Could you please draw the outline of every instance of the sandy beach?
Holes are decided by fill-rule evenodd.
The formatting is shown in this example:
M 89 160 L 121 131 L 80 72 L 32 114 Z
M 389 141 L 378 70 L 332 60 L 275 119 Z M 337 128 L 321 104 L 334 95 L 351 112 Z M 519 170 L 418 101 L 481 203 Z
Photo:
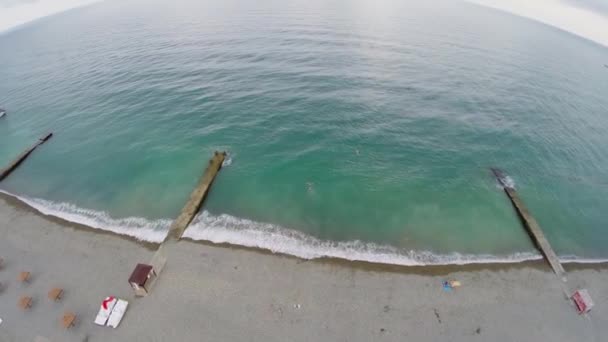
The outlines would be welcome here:
M 152 256 L 154 246 L 43 216 L 5 195 L 0 200 L 0 256 L 6 260 L 0 278 L 6 289 L 0 293 L 0 342 L 50 341 L 603 341 L 608 333 L 608 271 L 605 265 L 567 265 L 569 288 L 580 286 L 589 289 L 596 305 L 590 315 L 579 316 L 564 295 L 562 286 L 543 262 L 508 265 L 481 265 L 434 267 L 398 267 L 328 260 L 308 261 L 250 249 L 197 243 L 183 240 L 168 247 L 168 263 L 151 295 L 145 298 L 135 298 L 127 280 L 136 263 L 145 262 Z M 93 322 L 101 300 L 110 294 L 129 300 L 130 306 L 118 329 L 95 326 Z M 78 316 L 77 325 L 68 331 L 59 326 L 64 311 L 74 311 Z M 50 302 L 46 293 L 54 286 L 64 287 L 66 294 L 61 302 Z M 33 296 L 32 308 L 25 312 L 17 308 L 18 298 L 23 295 Z M 458 279 L 463 286 L 446 293 L 440 284 L 447 279 Z M 16 281 L 19 271 L 31 271 L 32 277 L 30 284 L 22 285 Z

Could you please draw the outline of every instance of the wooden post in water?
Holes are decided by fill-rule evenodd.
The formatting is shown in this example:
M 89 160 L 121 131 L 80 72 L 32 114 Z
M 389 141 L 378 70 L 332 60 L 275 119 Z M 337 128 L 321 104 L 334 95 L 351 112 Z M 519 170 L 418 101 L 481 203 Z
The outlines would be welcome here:
M 52 137 L 54 133 L 50 133 L 45 136 L 39 139 L 37 143 L 25 151 L 21 154 L 10 164 L 0 172 L 0 181 L 4 180 L 8 176 L 32 153 L 36 148 L 44 143 Z
M 543 255 L 554 271 L 562 280 L 566 281 L 565 272 L 559 260 L 559 259 L 553 250 L 537 222 L 529 212 L 518 195 L 512 184 L 509 184 L 506 180 L 506 175 L 500 170 L 492 167 L 492 171 L 512 203 L 529 235 L 532 239 L 537 248 Z
M 219 171 L 226 156 L 226 152 L 218 152 L 216 151 L 207 168 L 204 174 L 190 196 L 189 200 L 183 208 L 180 214 L 173 223 L 165 240 L 179 240 L 187 227 L 191 222 L 200 209 L 214 179 Z

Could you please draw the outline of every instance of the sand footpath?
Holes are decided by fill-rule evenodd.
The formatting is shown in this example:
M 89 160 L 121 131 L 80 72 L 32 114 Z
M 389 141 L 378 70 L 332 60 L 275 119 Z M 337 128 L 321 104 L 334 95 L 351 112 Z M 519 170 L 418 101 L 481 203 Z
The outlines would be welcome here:
M 0 257 L 5 259 L 5 267 L 0 270 L 0 280 L 6 287 L 0 294 L 0 342 L 55 341 L 494 341 L 604 341 L 608 333 L 608 271 L 605 266 L 568 267 L 569 287 L 587 287 L 597 304 L 589 316 L 578 316 L 569 301 L 565 300 L 561 285 L 543 263 L 432 268 L 408 267 L 387 267 L 327 260 L 309 261 L 242 248 L 234 248 L 184 241 L 169 246 L 167 265 L 150 297 L 135 299 L 126 280 L 136 263 L 148 261 L 153 253 L 148 245 L 107 233 L 96 233 L 89 229 L 43 216 L 2 197 L 0 201 Z M 123 321 L 117 330 L 93 325 L 100 301 L 109 294 L 129 300 L 130 305 Z M 75 328 L 67 330 L 60 327 L 60 318 L 65 311 L 74 311 L 80 319 Z M 56 285 L 65 288 L 64 300 L 55 303 L 47 300 L 47 292 Z M 17 307 L 18 297 L 28 294 L 35 299 L 32 308 L 25 313 Z M 440 284 L 446 279 L 458 279 L 463 286 L 451 292 L 444 292 Z M 32 272 L 32 281 L 25 286 L 17 282 L 17 274 L 23 270 Z

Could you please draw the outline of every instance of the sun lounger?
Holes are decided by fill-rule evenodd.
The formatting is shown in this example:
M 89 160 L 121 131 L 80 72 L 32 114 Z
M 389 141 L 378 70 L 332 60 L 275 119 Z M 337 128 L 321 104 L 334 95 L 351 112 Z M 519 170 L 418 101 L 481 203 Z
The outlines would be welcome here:
M 117 328 L 121 321 L 126 311 L 128 306 L 128 302 L 124 300 L 120 299 L 119 299 L 113 309 L 107 322 L 107 325 L 113 328 Z
M 111 296 L 106 298 L 105 299 L 102 303 L 99 311 L 94 322 L 98 325 L 103 326 L 105 326 L 112 311 L 118 300 L 114 297 Z
M 32 297 L 27 296 L 23 296 L 19 299 L 18 306 L 18 307 L 22 309 L 22 310 L 26 310 L 32 307 Z
M 48 294 L 48 298 L 53 301 L 58 301 L 62 299 L 63 293 L 64 292 L 62 288 L 54 288 L 50 290 Z
M 23 271 L 25 272 L 21 272 L 18 277 L 18 281 L 22 283 L 28 283 L 31 277 L 31 276 L 30 272 L 29 272 Z
M 105 299 L 102 303 L 99 311 L 94 322 L 98 325 L 103 326 L 109 326 L 113 328 L 117 328 L 126 312 L 128 305 L 127 301 L 110 296 Z
M 63 315 L 62 320 L 62 325 L 65 329 L 69 329 L 69 328 L 74 326 L 76 321 L 76 317 L 78 317 L 73 313 L 71 312 L 67 312 Z

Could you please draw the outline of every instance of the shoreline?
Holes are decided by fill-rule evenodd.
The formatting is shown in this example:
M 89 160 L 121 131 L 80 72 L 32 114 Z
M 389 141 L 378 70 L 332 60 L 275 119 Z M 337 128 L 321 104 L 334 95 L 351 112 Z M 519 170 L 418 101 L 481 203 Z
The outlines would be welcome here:
M 51 215 L 47 215 L 42 213 L 35 208 L 29 205 L 14 195 L 0 191 L 0 206 L 4 203 L 11 206 L 16 209 L 32 214 L 45 219 L 49 221 L 65 227 L 106 236 L 115 236 L 135 243 L 151 251 L 156 250 L 159 244 L 138 239 L 135 237 L 123 234 L 119 234 L 111 231 L 96 228 L 75 222 L 67 220 L 63 218 Z
M 582 316 L 577 314 L 563 284 L 548 267 L 539 263 L 501 264 L 435 267 L 399 267 L 334 260 L 306 260 L 248 248 L 236 248 L 208 243 L 204 244 L 183 240 L 163 245 L 168 260 L 149 296 L 137 299 L 127 281 L 136 264 L 150 260 L 154 252 L 134 240 L 112 233 L 90 234 L 91 230 L 59 221 L 20 208 L 0 199 L 0 255 L 5 261 L 0 273 L 0 280 L 5 286 L 0 295 L 0 342 L 40 341 L 90 342 L 113 341 L 251 341 L 282 342 L 287 339 L 294 342 L 321 341 L 442 341 L 448 339 L 454 342 L 487 341 L 597 341 L 608 333 L 608 270 L 592 267 L 568 272 L 569 288 L 587 288 L 596 303 L 590 314 Z M 129 301 L 127 313 L 117 330 L 93 324 L 101 301 L 108 296 L 115 296 Z M 74 312 L 77 316 L 76 326 L 66 330 L 59 325 L 63 312 Z M 53 287 L 62 287 L 66 292 L 60 302 L 50 302 L 45 295 Z M 34 305 L 25 312 L 15 305 L 22 296 L 32 296 Z M 32 272 L 31 282 L 19 284 L 15 279 L 21 271 Z M 462 285 L 448 292 L 442 287 L 446 280 L 458 280 Z
M 530 268 L 551 272 L 549 266 L 544 259 L 516 261 L 510 262 L 477 262 L 462 264 L 403 265 L 357 260 L 350 260 L 342 258 L 328 256 L 311 259 L 306 259 L 285 253 L 277 252 L 262 248 L 226 243 L 217 243 L 205 240 L 196 240 L 186 237 L 181 240 L 204 246 L 213 246 L 233 250 L 239 250 L 252 252 L 262 255 L 272 255 L 294 260 L 298 263 L 314 263 L 322 265 L 334 265 L 342 267 L 368 271 L 438 276 L 458 271 L 468 272 L 489 271 L 495 271 Z M 15 195 L 0 191 L 0 206 L 4 203 L 18 210 L 35 215 L 49 221 L 65 227 L 100 235 L 105 236 L 114 236 L 137 244 L 150 251 L 156 250 L 160 244 L 141 240 L 135 237 L 85 225 L 59 217 L 42 213 L 35 208 L 27 204 Z M 608 270 L 608 261 L 588 262 L 578 262 L 575 260 L 562 262 L 566 271 L 583 270 Z

